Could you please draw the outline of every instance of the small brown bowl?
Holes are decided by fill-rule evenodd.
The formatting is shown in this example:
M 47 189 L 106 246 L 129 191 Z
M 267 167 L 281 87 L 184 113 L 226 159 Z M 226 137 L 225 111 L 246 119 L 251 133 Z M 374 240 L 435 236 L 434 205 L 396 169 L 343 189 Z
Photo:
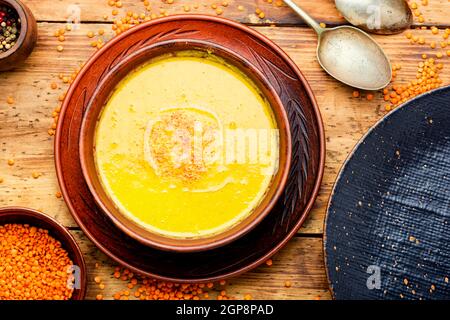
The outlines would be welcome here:
M 10 70 L 18 66 L 24 62 L 32 52 L 37 41 L 38 30 L 36 21 L 30 9 L 20 1 L 16 0 L 0 0 L 0 6 L 4 6 L 9 7 L 16 11 L 21 21 L 21 28 L 15 45 L 8 51 L 0 53 L 0 71 L 5 71 Z
M 75 288 L 71 300 L 83 300 L 85 296 L 87 284 L 86 275 L 86 265 L 81 250 L 73 237 L 67 229 L 54 219 L 38 211 L 30 209 L 18 207 L 8 207 L 4 208 L 0 208 L 0 225 L 11 224 L 26 224 L 47 230 L 52 237 L 61 242 L 62 246 L 68 253 L 69 257 L 73 262 L 75 266 L 79 267 L 80 284 L 79 289 Z
M 286 184 L 291 164 L 291 134 L 289 122 L 285 109 L 278 95 L 264 75 L 245 59 L 235 54 L 232 50 L 210 42 L 185 39 L 181 41 L 162 41 L 148 46 L 126 57 L 106 74 L 97 85 L 89 102 L 83 118 L 80 134 L 80 161 L 84 177 L 91 192 L 97 203 L 102 210 L 123 232 L 144 244 L 161 250 L 177 252 L 196 252 L 209 250 L 226 245 L 248 233 L 268 215 L 283 192 Z M 94 157 L 95 144 L 94 139 L 97 122 L 104 107 L 118 83 L 133 70 L 153 58 L 181 51 L 193 49 L 212 53 L 239 69 L 251 79 L 271 105 L 279 131 L 280 147 L 279 168 L 261 202 L 248 217 L 224 232 L 206 238 L 188 238 L 178 239 L 166 237 L 152 232 L 144 228 L 122 214 L 103 187 L 98 174 Z M 126 37 L 121 41 L 127 41 Z

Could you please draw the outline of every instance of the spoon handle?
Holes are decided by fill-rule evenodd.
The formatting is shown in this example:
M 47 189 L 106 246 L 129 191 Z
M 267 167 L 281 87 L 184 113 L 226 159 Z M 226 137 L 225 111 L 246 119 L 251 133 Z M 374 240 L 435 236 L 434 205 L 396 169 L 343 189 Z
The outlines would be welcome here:
M 323 32 L 324 28 L 320 27 L 320 25 L 308 14 L 296 4 L 291 0 L 284 0 L 285 4 L 292 8 L 310 27 L 314 29 L 317 34 L 319 35 Z

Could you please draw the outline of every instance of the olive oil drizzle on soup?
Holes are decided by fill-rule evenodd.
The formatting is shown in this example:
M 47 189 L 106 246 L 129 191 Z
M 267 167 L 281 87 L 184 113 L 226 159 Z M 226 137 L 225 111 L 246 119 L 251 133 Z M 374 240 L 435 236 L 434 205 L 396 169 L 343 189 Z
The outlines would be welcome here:
M 105 189 L 122 214 L 148 230 L 171 238 L 202 238 L 226 231 L 248 216 L 262 200 L 278 167 L 279 157 L 279 141 L 276 124 L 270 105 L 253 83 L 240 71 L 214 55 L 193 51 L 185 51 L 174 55 L 157 58 L 138 68 L 120 82 L 103 110 L 96 128 L 95 143 L 95 157 L 98 174 Z

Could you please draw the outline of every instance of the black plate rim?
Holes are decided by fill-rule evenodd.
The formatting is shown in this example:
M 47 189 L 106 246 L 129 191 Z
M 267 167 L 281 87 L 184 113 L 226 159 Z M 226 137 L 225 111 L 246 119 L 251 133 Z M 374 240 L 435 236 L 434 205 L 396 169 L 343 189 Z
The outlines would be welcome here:
M 324 220 L 323 229 L 323 243 L 322 247 L 324 259 L 324 265 L 326 272 L 327 283 L 333 300 L 337 300 L 333 288 L 330 278 L 330 275 L 328 265 L 328 258 L 326 246 L 327 244 L 327 227 L 328 223 L 330 206 L 333 198 L 334 198 L 336 188 L 342 177 L 343 173 L 356 152 L 369 135 L 374 131 L 382 124 L 387 121 L 393 116 L 405 108 L 409 107 L 410 104 L 418 100 L 424 99 L 431 95 L 439 92 L 444 91 L 450 90 L 450 85 L 438 88 L 417 96 L 410 100 L 402 104 L 394 110 L 385 115 L 374 124 L 361 138 L 355 145 L 344 161 L 339 170 L 339 172 L 333 184 L 332 190 L 328 199 L 327 206 L 326 215 Z

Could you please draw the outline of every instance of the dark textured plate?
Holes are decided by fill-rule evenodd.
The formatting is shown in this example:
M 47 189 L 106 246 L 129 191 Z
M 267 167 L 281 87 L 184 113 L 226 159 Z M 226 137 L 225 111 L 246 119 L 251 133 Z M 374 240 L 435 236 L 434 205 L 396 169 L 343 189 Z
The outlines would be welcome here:
M 331 289 L 336 299 L 450 299 L 450 108 L 450 86 L 429 93 L 410 101 L 381 120 L 359 143 L 343 167 L 335 186 L 329 205 L 325 228 L 325 249 L 326 263 Z
M 308 84 L 296 66 L 281 49 L 257 32 L 238 23 L 211 16 L 181 15 L 163 18 L 135 27 L 111 41 L 91 58 L 80 73 L 69 90 L 60 115 L 55 144 L 55 150 L 57 173 L 62 192 L 70 211 L 87 236 L 105 253 L 119 263 L 137 272 L 165 280 L 197 282 L 211 281 L 240 274 L 261 264 L 281 248 L 298 230 L 311 208 L 317 195 L 323 172 L 325 152 L 323 127 L 318 108 Z M 235 52 L 263 74 L 274 88 L 286 109 L 290 121 L 292 138 L 292 165 L 285 191 L 269 215 L 248 234 L 227 246 L 205 252 L 191 253 L 170 253 L 147 247 L 122 232 L 97 206 L 83 178 L 79 160 L 79 135 L 82 117 L 89 101 L 101 79 L 128 55 L 159 43 L 176 40 L 209 42 Z

